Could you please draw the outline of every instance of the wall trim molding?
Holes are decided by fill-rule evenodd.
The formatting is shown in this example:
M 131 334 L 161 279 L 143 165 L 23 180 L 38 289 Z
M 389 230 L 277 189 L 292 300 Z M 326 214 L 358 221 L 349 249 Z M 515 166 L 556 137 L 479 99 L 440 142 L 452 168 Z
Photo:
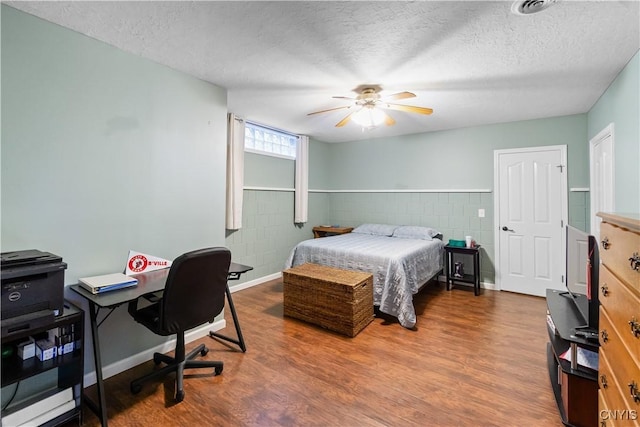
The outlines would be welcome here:
M 316 193 L 491 193 L 494 191 L 490 189 L 356 189 L 336 190 L 314 189 L 309 189 L 309 192 Z M 259 191 L 268 191 L 295 192 L 294 188 L 265 187 L 249 186 L 244 186 L 244 190 Z
M 261 191 L 270 191 L 289 192 L 293 192 L 296 190 L 293 188 L 268 187 L 248 186 L 244 186 L 242 190 Z
M 106 379 L 125 371 L 152 359 L 154 352 L 165 353 L 175 350 L 176 339 L 174 338 L 156 346 L 103 367 L 103 378 Z M 209 335 L 209 331 L 216 331 L 224 328 L 226 324 L 225 318 L 212 323 L 208 323 L 196 329 L 194 329 L 185 334 L 185 343 L 189 343 L 198 339 Z M 96 372 L 94 370 L 84 375 L 84 389 L 96 383 Z M 86 346 L 88 344 L 82 343 Z
M 491 193 L 492 189 L 354 189 L 350 190 L 308 190 L 311 192 L 346 193 Z

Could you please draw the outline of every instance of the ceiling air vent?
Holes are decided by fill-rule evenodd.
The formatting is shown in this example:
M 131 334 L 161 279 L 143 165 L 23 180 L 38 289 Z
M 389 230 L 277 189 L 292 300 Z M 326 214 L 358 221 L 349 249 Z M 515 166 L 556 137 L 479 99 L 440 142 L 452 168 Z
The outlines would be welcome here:
M 557 0 L 518 0 L 513 4 L 511 9 L 514 14 L 521 15 L 529 15 L 537 13 L 542 11 L 555 4 Z

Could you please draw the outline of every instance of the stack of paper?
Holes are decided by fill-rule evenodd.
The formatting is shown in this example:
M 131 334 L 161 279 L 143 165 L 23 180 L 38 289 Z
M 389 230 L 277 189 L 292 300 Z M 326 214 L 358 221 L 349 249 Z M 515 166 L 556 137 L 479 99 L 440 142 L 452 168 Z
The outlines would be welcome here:
M 79 284 L 93 294 L 97 294 L 105 292 L 129 287 L 137 285 L 138 280 L 132 277 L 127 276 L 122 273 L 114 273 L 111 274 L 81 278 L 79 280 Z
M 577 361 L 578 365 L 584 366 L 594 370 L 598 370 L 599 358 L 598 352 L 594 352 L 590 350 L 577 346 Z M 559 357 L 570 362 L 572 359 L 571 354 L 571 350 L 569 349 Z

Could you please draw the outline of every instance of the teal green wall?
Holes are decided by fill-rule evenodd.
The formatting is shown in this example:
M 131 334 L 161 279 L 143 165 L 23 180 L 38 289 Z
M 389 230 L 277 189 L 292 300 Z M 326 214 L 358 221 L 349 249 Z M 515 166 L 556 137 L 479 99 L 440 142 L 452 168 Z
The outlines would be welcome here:
M 326 223 L 353 226 L 366 222 L 425 225 L 437 228 L 444 234 L 445 240 L 472 235 L 482 246 L 482 281 L 493 284 L 495 277 L 495 251 L 493 227 L 493 151 L 499 149 L 551 145 L 567 145 L 569 187 L 585 188 L 589 185 L 588 168 L 587 115 L 568 116 L 491 125 L 389 138 L 383 138 L 334 144 L 312 141 L 310 145 L 310 189 L 322 191 L 310 194 L 309 222 L 300 230 L 293 225 L 293 193 L 280 191 L 258 192 L 259 204 L 245 203 L 243 218 L 251 218 L 255 216 L 265 223 L 261 215 L 277 215 L 279 231 L 270 236 L 267 257 L 261 256 L 262 244 L 255 241 L 256 231 L 228 232 L 227 245 L 234 250 L 234 257 L 247 249 L 247 263 L 259 267 L 253 275 L 257 278 L 278 271 L 292 247 L 299 241 L 310 238 L 313 225 Z M 253 154 L 245 169 L 245 186 L 293 189 L 294 161 Z M 588 192 L 569 192 L 569 221 L 580 229 L 587 229 Z M 279 265 L 271 259 L 274 252 L 283 257 Z M 478 208 L 485 209 L 485 218 L 478 218 Z M 252 192 L 245 189 L 245 199 L 251 200 Z M 277 175 L 274 169 L 279 167 L 287 173 Z M 242 281 L 251 280 L 252 276 L 248 275 Z M 250 248 L 260 248 L 251 254 Z
M 245 152 L 244 177 L 245 180 L 244 185 L 248 187 L 285 188 L 289 189 L 293 188 L 293 183 L 295 171 L 295 161 L 279 157 L 263 155 L 247 152 Z
M 244 185 L 250 187 L 294 189 L 295 169 L 295 160 L 278 157 L 245 152 Z M 316 140 L 310 139 L 309 150 L 309 189 L 324 189 L 328 188 L 328 183 L 331 169 L 326 166 L 330 164 L 330 144 L 324 143 Z
M 75 283 L 79 277 L 122 271 L 130 249 L 170 259 L 187 250 L 225 244 L 224 225 L 226 146 L 226 91 L 215 86 L 2 5 L 1 38 L 2 72 L 1 245 L 3 251 L 35 248 L 60 255 L 68 265 L 65 279 L 67 284 Z M 119 308 L 101 328 L 101 342 L 118 344 L 103 346 L 103 364 L 108 365 L 165 341 L 132 322 L 124 308 Z M 92 372 L 91 352 L 87 350 L 86 371 Z M 66 297 L 79 301 L 78 297 L 67 290 Z
M 493 150 L 500 149 L 555 145 L 567 145 L 569 162 L 568 175 L 569 187 L 588 187 L 588 148 L 585 144 L 586 136 L 586 114 L 473 127 L 410 135 L 399 137 L 371 139 L 331 145 L 330 160 L 330 189 L 404 189 L 493 189 Z
M 309 151 L 309 188 L 312 190 L 325 190 L 330 188 L 330 180 L 334 170 L 332 161 L 333 159 L 331 154 L 334 144 L 326 143 L 316 140 L 310 138 Z
M 314 225 L 327 223 L 329 214 L 329 194 L 322 192 L 313 192 L 313 190 L 325 188 L 330 169 L 328 168 L 329 144 L 310 139 L 309 150 L 309 187 L 312 191 L 309 195 L 308 222 L 300 226 L 293 223 L 295 164 L 294 160 L 245 152 L 244 191 L 242 228 L 238 230 L 226 230 L 226 246 L 232 251 L 234 261 L 253 266 L 253 270 L 242 276 L 238 282 L 231 283 L 231 287 L 280 272 L 292 248 L 299 242 L 313 237 L 312 230 Z
M 227 231 L 226 245 L 232 252 L 234 261 L 242 264 L 251 265 L 254 269 L 241 277 L 240 281 L 230 283 L 231 287 L 235 285 L 274 274 L 284 269 L 286 260 L 294 246 L 299 242 L 313 237 L 312 229 L 314 225 L 327 223 L 328 214 L 328 195 L 324 193 L 309 193 L 309 221 L 302 226 L 294 225 L 293 220 L 294 192 L 290 191 L 266 191 L 244 190 L 242 229 L 234 231 Z
M 598 101 L 588 114 L 588 139 L 593 138 L 610 123 L 614 123 L 615 192 L 615 210 L 619 212 L 640 212 L 640 66 L 640 53 L 638 51 Z
M 331 175 L 331 190 L 356 190 L 350 193 L 334 192 L 330 198 L 329 222 L 350 226 L 366 222 L 425 225 L 434 227 L 443 233 L 445 241 L 451 238 L 461 239 L 470 234 L 482 245 L 481 274 L 483 282 L 495 283 L 495 251 L 493 223 L 493 150 L 534 146 L 567 145 L 569 187 L 588 187 L 588 146 L 586 142 L 586 114 L 491 125 L 389 138 L 374 139 L 332 145 L 330 155 Z M 581 228 L 586 228 L 585 192 L 571 192 L 569 196 L 569 212 L 570 222 Z M 485 218 L 478 218 L 479 208 L 485 209 Z
M 589 211 L 590 207 L 590 193 L 587 191 L 579 191 L 577 192 L 569 192 L 568 202 L 569 218 L 569 224 L 577 228 L 589 233 L 590 227 Z
M 364 223 L 404 224 L 427 226 L 434 228 L 442 233 L 446 242 L 451 238 L 464 240 L 465 236 L 470 235 L 481 245 L 481 281 L 493 283 L 495 275 L 494 263 L 493 200 L 491 193 L 445 192 L 434 193 L 386 192 L 364 193 L 332 193 L 330 197 L 330 223 L 348 226 L 355 226 Z M 485 209 L 485 218 L 478 218 L 477 212 L 479 208 Z

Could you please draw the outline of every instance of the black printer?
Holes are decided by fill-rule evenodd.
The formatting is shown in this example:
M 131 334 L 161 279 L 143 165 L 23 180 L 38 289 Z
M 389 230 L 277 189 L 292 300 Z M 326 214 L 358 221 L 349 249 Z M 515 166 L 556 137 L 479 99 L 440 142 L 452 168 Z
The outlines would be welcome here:
M 0 312 L 2 337 L 41 326 L 53 321 L 54 317 L 62 314 L 64 307 L 64 271 L 67 267 L 61 257 L 50 253 L 32 249 L 0 253 L 1 285 L 1 304 Z

